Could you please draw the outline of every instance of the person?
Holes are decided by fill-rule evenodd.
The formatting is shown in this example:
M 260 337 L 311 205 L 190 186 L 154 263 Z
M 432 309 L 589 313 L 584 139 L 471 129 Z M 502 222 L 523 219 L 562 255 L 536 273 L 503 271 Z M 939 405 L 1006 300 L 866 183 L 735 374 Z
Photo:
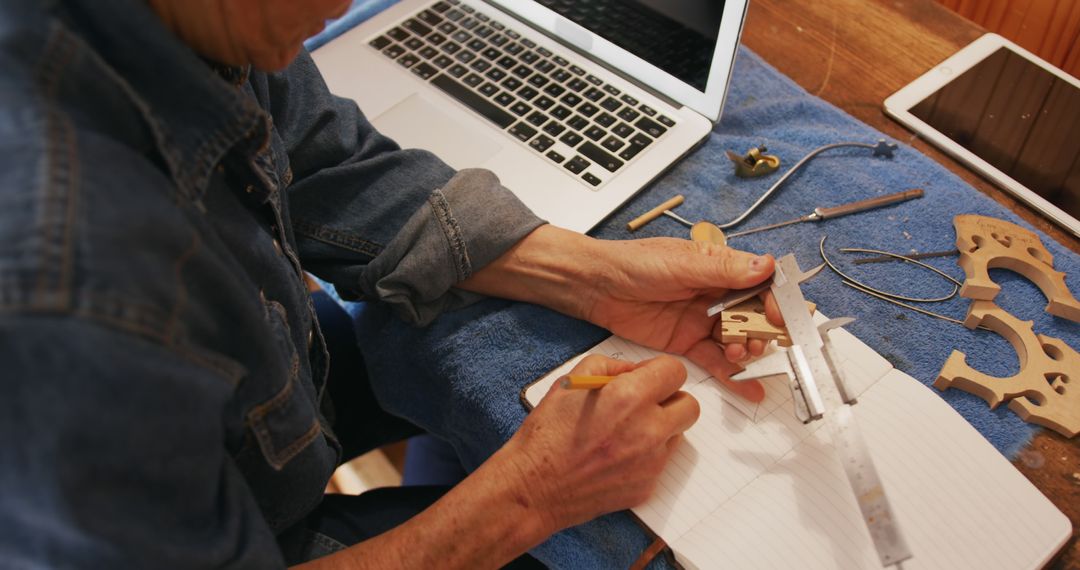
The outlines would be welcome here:
M 309 567 L 488 567 L 508 563 L 558 530 L 648 498 L 669 455 L 699 414 L 695 399 L 680 390 L 686 370 L 670 356 L 633 364 L 593 356 L 577 366 L 577 373 L 619 375 L 618 380 L 596 392 L 553 390 L 502 448 L 453 489 L 426 497 L 336 504 L 323 495 L 326 482 L 340 461 L 401 430 L 364 395 L 365 378 L 336 378 L 304 281 L 306 269 L 353 298 L 391 304 L 403 318 L 420 325 L 483 295 L 532 302 L 590 321 L 637 342 L 690 358 L 724 380 L 748 354 L 761 353 L 762 344 L 718 346 L 718 322 L 704 311 L 726 289 L 753 286 L 772 274 L 773 258 L 673 238 L 602 242 L 540 221 L 486 170 L 454 171 L 429 153 L 401 148 L 375 131 L 352 102 L 330 96 L 301 43 L 349 4 L 346 0 L 7 0 L 0 5 L 0 346 L 3 394 L 0 400 L 0 556 L 9 567 L 277 567 L 305 562 Z M 379 512 L 370 533 L 348 516 L 335 520 L 334 511 Z M 759 384 L 733 387 L 748 399 L 762 398 Z

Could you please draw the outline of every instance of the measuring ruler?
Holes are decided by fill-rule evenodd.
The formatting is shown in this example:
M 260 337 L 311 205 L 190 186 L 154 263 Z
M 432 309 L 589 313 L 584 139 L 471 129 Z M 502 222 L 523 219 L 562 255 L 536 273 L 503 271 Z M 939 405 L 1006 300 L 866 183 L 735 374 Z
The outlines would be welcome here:
M 805 423 L 824 418 L 882 566 L 890 566 L 910 558 L 911 553 L 892 510 L 867 446 L 855 421 L 851 406 L 856 402 L 848 390 L 827 332 L 854 321 L 849 318 L 832 319 L 818 326 L 814 324 L 798 283 L 815 273 L 819 268 L 804 273 L 791 253 L 778 260 L 772 282 L 771 289 L 783 317 L 792 346 L 785 351 L 778 351 L 753 363 L 742 372 L 731 377 L 733 381 L 786 375 L 793 396 L 796 416 Z

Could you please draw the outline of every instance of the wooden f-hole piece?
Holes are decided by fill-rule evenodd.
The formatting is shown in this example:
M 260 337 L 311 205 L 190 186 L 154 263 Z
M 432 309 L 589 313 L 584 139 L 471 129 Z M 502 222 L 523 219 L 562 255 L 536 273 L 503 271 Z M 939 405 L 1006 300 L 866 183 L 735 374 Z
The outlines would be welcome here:
M 1073 296 L 1065 285 L 1065 274 L 1054 270 L 1052 256 L 1035 233 L 1008 222 L 994 218 L 974 215 L 961 215 L 954 218 L 957 237 L 957 245 L 960 255 L 958 262 L 965 272 L 966 278 L 959 294 L 965 298 L 992 301 L 1000 291 L 1000 287 L 989 278 L 988 270 L 994 268 L 1005 268 L 1021 274 L 1036 285 L 1048 299 L 1047 313 L 1080 323 L 1080 303 Z

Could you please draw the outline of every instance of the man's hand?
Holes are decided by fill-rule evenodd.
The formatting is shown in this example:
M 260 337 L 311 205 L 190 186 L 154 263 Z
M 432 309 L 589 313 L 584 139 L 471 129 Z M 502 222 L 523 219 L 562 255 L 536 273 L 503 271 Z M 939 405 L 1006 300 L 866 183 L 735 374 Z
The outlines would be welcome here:
M 594 355 L 586 358 L 573 369 L 574 374 L 618 375 L 612 382 L 597 390 L 566 390 L 557 382 L 500 453 L 518 468 L 522 494 L 540 516 L 546 530 L 551 532 L 586 521 L 606 513 L 636 506 L 651 496 L 661 472 L 681 439 L 681 434 L 697 420 L 700 411 L 697 401 L 686 392 L 678 391 L 686 379 L 686 370 L 676 358 L 663 356 L 637 364 Z
M 603 326 L 617 335 L 657 350 L 686 356 L 741 396 L 756 402 L 765 397 L 763 387 L 755 382 L 732 383 L 727 377 L 739 368 L 735 363 L 764 351 L 765 343 L 754 339 L 744 344 L 717 345 L 721 338 L 720 316 L 706 317 L 706 309 L 730 290 L 751 287 L 769 278 L 775 265 L 771 256 L 757 256 L 722 246 L 672 238 L 656 238 L 626 241 L 601 241 L 551 226 L 541 226 L 494 262 L 459 285 L 463 288 L 491 295 L 538 303 Z M 766 313 L 771 322 L 783 324 L 775 301 L 766 294 Z

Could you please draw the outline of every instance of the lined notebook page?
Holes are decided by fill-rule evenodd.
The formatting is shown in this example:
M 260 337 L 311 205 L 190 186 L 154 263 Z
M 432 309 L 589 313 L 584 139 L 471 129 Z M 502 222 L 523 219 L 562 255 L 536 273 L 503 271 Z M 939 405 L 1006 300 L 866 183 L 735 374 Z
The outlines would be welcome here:
M 728 393 L 700 369 L 684 360 L 689 371 L 685 388 L 701 402 L 702 415 L 663 474 L 656 495 L 633 512 L 669 544 L 687 567 L 778 568 L 880 568 L 876 555 L 845 476 L 820 421 L 806 426 L 794 418 L 789 390 L 782 379 L 766 382 L 766 400 L 754 406 Z M 846 331 L 834 330 L 830 335 L 852 388 L 860 395 L 854 412 L 915 557 L 902 568 L 1037 568 L 1049 558 L 1071 533 L 1068 520 L 943 400 L 915 380 L 902 373 Z M 654 356 L 656 352 L 612 336 L 589 351 L 634 361 Z M 527 391 L 526 398 L 535 405 L 555 379 L 569 371 L 578 358 L 555 370 Z

